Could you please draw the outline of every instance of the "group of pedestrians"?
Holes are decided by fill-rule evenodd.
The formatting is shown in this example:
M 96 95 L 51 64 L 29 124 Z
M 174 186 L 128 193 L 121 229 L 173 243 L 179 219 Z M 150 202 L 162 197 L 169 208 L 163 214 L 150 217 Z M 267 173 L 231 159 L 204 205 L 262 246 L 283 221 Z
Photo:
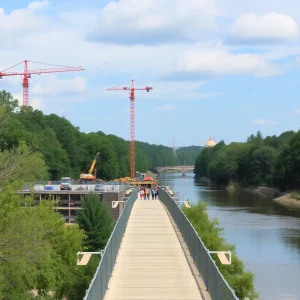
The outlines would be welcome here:
M 145 186 L 141 186 L 138 191 L 139 197 L 139 199 L 150 200 L 150 196 L 151 196 L 151 200 L 154 200 L 158 198 L 158 189 L 156 188 L 149 188 Z

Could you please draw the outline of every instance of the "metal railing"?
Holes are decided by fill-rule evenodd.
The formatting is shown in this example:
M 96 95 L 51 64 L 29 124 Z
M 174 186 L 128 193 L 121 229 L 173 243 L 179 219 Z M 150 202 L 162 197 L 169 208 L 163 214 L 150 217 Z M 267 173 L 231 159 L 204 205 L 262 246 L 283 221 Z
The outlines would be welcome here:
M 100 262 L 98 267 L 83 300 L 100 300 L 104 299 L 107 288 L 112 272 L 118 253 L 123 236 L 126 229 L 127 223 L 133 206 L 137 197 L 137 189 L 134 189 L 126 202 L 123 210 L 119 218 L 107 243 Z
M 161 189 L 159 191 L 159 199 L 164 203 L 180 231 L 183 236 L 184 240 L 188 247 L 196 266 L 204 281 L 204 283 L 212 299 L 213 300 L 233 300 L 240 299 L 235 294 L 233 289 L 229 285 L 226 280 L 220 272 L 215 262 L 209 253 L 209 250 L 206 248 L 198 234 L 188 219 L 174 200 L 168 193 Z

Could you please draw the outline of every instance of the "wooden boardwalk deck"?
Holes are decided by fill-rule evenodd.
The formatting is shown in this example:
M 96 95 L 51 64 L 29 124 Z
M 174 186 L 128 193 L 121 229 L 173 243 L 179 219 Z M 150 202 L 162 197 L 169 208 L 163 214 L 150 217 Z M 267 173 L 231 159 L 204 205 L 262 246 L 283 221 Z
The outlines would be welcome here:
M 104 300 L 141 300 L 145 299 L 150 300 L 178 299 L 191 300 L 202 299 L 194 277 L 191 271 L 174 229 L 166 212 L 159 200 L 136 200 L 131 213 L 126 230 L 112 275 L 110 279 L 106 295 Z

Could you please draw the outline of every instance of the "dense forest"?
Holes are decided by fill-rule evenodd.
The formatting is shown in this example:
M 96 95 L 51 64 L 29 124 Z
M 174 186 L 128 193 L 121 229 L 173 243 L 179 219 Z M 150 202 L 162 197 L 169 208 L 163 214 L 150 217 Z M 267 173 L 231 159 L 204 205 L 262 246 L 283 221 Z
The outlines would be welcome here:
M 179 160 L 179 165 L 194 165 L 197 158 L 203 147 L 201 146 L 196 146 L 192 145 L 194 146 L 183 147 L 179 147 L 176 152 L 178 160 Z
M 299 187 L 300 183 L 300 132 L 288 131 L 278 136 L 268 136 L 264 138 L 259 131 L 256 135 L 252 135 L 243 143 L 234 142 L 226 146 L 224 141 L 219 142 L 215 147 L 203 149 L 197 158 L 195 165 L 195 171 L 196 177 L 207 177 L 214 181 L 217 185 L 228 185 L 234 183 L 245 185 L 259 185 L 276 186 L 282 191 L 294 188 Z
M 3 90 L 0 93 L 0 120 L 1 124 L 0 141 L 0 150 L 10 149 L 19 145 L 21 141 L 25 142 L 32 150 L 42 153 L 46 164 L 49 169 L 49 179 L 55 180 L 59 179 L 63 176 L 69 176 L 73 178 L 79 178 L 79 174 L 87 171 L 97 152 L 100 152 L 97 167 L 97 177 L 106 180 L 129 176 L 129 142 L 114 135 L 107 135 L 100 131 L 89 133 L 80 132 L 79 128 L 74 126 L 67 120 L 54 114 L 44 115 L 40 110 L 35 110 L 31 107 L 18 106 L 18 101 L 13 99 L 11 94 Z M 149 169 L 159 166 L 176 165 L 180 164 L 179 160 L 183 157 L 187 164 L 192 162 L 196 156 L 194 147 L 179 150 L 179 159 L 174 157 L 172 148 L 161 145 L 153 145 L 142 142 L 136 142 L 136 171 L 145 172 Z

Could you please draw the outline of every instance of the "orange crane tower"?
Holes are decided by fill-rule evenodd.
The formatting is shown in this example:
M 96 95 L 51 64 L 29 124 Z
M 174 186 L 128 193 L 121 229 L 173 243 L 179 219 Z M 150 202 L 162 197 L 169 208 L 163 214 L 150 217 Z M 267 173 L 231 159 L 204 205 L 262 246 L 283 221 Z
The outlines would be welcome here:
M 138 87 L 137 89 L 134 85 L 135 81 L 137 83 L 135 80 L 131 80 L 131 85 L 129 86 L 118 86 L 110 88 L 107 90 L 112 90 L 117 91 L 115 90 L 129 91 L 130 107 L 130 139 L 131 137 L 130 144 L 130 175 L 131 179 L 136 177 L 135 170 L 135 108 L 134 104 L 135 96 L 135 91 L 138 90 L 146 90 L 146 92 L 148 92 L 154 88 L 148 86 L 144 86 L 140 84 L 143 87 Z
M 81 67 L 71 67 L 58 65 L 54 65 L 50 64 L 37 62 L 26 60 L 23 61 L 15 65 L 0 72 L 0 78 L 1 80 L 3 76 L 22 76 L 23 78 L 23 105 L 28 107 L 29 103 L 29 78 L 30 80 L 32 74 L 36 74 L 40 75 L 44 73 L 52 73 L 65 72 L 76 71 L 80 71 L 85 70 Z M 28 70 L 28 64 L 29 62 L 34 63 L 51 66 L 54 68 L 45 69 Z M 24 62 L 24 71 L 22 72 L 5 72 L 19 65 L 23 64 Z

